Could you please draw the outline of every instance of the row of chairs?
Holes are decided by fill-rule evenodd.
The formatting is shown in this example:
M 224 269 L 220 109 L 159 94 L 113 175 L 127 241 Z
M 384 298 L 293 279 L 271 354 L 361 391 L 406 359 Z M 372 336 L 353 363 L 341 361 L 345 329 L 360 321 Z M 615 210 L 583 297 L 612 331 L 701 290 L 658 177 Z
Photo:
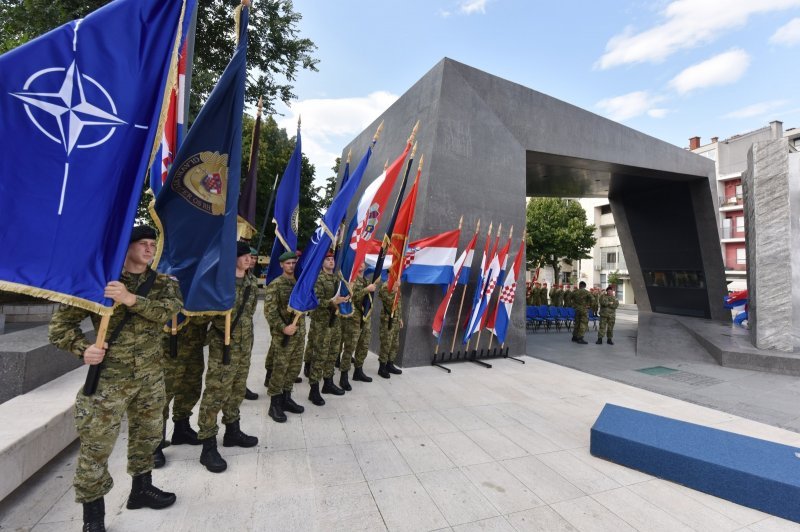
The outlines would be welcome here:
M 563 327 L 569 332 L 574 325 L 575 317 L 575 312 L 574 308 L 542 305 L 540 306 L 526 306 L 526 329 L 536 332 L 543 328 L 548 333 L 552 327 L 559 333 Z M 588 318 L 591 325 L 596 330 L 599 319 L 593 310 L 590 309 Z

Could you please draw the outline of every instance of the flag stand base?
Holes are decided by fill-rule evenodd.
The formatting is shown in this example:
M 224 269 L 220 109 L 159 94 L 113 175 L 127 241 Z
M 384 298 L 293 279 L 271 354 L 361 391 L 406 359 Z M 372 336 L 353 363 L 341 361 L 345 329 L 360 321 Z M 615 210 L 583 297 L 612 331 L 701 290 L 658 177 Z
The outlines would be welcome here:
M 509 349 L 507 346 L 502 352 L 501 357 L 516 361 L 520 363 L 525 364 L 526 362 L 520 358 L 509 356 Z
M 450 373 L 452 372 L 450 368 L 445 367 L 444 364 L 460 362 L 470 362 L 479 365 L 488 369 L 493 368 L 492 364 L 487 363 L 485 360 L 497 359 L 502 358 L 513 360 L 522 364 L 526 364 L 524 360 L 509 355 L 509 347 L 502 348 L 496 347 L 491 349 L 484 349 L 467 351 L 461 352 L 462 351 L 434 353 L 432 358 L 431 365 L 438 367 Z

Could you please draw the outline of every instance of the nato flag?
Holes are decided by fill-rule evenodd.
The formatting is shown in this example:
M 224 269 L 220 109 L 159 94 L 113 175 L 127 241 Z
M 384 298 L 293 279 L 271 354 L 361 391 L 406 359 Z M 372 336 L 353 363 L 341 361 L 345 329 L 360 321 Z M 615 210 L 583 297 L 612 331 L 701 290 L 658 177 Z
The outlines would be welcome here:
M 346 179 L 323 217 L 321 225 L 316 230 L 304 252 L 306 257 L 305 265 L 292 291 L 289 301 L 289 307 L 299 312 L 304 312 L 315 309 L 319 304 L 314 291 L 314 286 L 320 272 L 325 257 L 335 237 L 335 233 L 345 217 L 349 205 L 360 184 L 372 151 L 371 145 L 351 177 Z
M 102 297 L 106 284 L 119 278 L 129 241 L 133 220 L 155 139 L 171 65 L 176 58 L 183 2 L 165 2 L 161 0 L 116 0 L 80 20 L 73 21 L 0 56 L 0 235 L 0 289 L 25 293 L 75 305 L 99 313 L 110 314 L 111 301 Z
M 184 311 L 188 314 L 226 311 L 233 307 L 235 294 L 236 231 L 241 163 L 242 120 L 245 90 L 248 8 L 241 10 L 240 38 L 236 51 L 180 147 L 176 159 L 156 200 L 156 212 L 164 230 L 164 245 L 158 269 L 178 278 L 184 301 Z

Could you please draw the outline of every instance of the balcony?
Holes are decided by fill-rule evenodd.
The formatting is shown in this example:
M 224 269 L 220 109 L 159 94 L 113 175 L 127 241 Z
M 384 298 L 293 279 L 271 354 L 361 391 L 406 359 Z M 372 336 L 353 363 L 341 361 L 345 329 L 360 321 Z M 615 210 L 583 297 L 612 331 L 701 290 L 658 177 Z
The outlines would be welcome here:
M 746 273 L 747 267 L 746 263 L 742 264 L 739 264 L 738 261 L 728 261 L 725 265 L 725 270 L 728 271 L 739 272 Z
M 743 209 L 743 199 L 742 194 L 737 194 L 729 196 L 720 196 L 719 199 L 720 211 L 727 211 Z
M 743 230 L 737 231 L 735 227 L 727 226 L 723 226 L 721 229 L 721 242 L 726 243 L 745 242 L 745 234 Z

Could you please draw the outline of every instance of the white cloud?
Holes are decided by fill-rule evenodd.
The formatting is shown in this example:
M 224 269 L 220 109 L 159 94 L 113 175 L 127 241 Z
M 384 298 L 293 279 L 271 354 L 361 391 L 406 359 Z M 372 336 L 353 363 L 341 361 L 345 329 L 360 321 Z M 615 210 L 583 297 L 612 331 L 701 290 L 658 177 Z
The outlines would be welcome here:
M 398 96 L 385 91 L 378 91 L 362 97 L 331 99 L 312 99 L 295 101 L 285 116 L 278 119 L 278 125 L 286 130 L 290 136 L 295 133 L 298 116 L 301 117 L 303 152 L 316 168 L 317 183 L 331 174 L 331 170 L 345 145 L 350 141 L 397 100 Z M 360 158 L 360 153 L 353 156 Z
M 663 118 L 669 113 L 669 109 L 659 108 L 655 108 L 647 111 L 648 116 L 652 117 L 653 118 Z
M 647 91 L 637 91 L 611 98 L 604 99 L 596 104 L 608 118 L 617 121 L 624 121 L 641 115 L 646 113 L 656 118 L 661 118 L 667 111 L 663 109 L 655 109 L 654 106 L 659 102 L 663 100 L 663 97 L 649 94 Z
M 788 46 L 792 46 L 800 43 L 800 18 L 794 18 L 787 23 L 776 30 L 774 34 L 770 37 L 769 42 L 775 44 Z
M 741 118 L 749 118 L 763 116 L 776 110 L 779 109 L 789 103 L 789 100 L 772 100 L 757 103 L 735 110 L 724 115 L 723 118 L 732 118 L 736 119 Z
M 476 13 L 485 14 L 486 10 L 486 5 L 489 0 L 462 0 L 459 4 L 459 11 L 464 14 L 468 15 Z
M 601 69 L 606 69 L 621 65 L 648 62 L 660 62 L 679 50 L 694 47 L 712 42 L 722 35 L 744 26 L 752 15 L 783 10 L 800 6 L 800 0 L 674 0 L 668 4 L 662 13 L 664 21 L 649 29 L 637 32 L 632 28 L 627 28 L 622 33 L 611 38 L 606 45 L 606 51 L 595 66 Z
M 744 74 L 750 63 L 750 56 L 744 51 L 740 49 L 733 49 L 727 52 L 714 56 L 709 59 L 691 66 L 682 71 L 670 81 L 669 85 L 682 95 L 697 89 L 733 83 L 739 80 Z

